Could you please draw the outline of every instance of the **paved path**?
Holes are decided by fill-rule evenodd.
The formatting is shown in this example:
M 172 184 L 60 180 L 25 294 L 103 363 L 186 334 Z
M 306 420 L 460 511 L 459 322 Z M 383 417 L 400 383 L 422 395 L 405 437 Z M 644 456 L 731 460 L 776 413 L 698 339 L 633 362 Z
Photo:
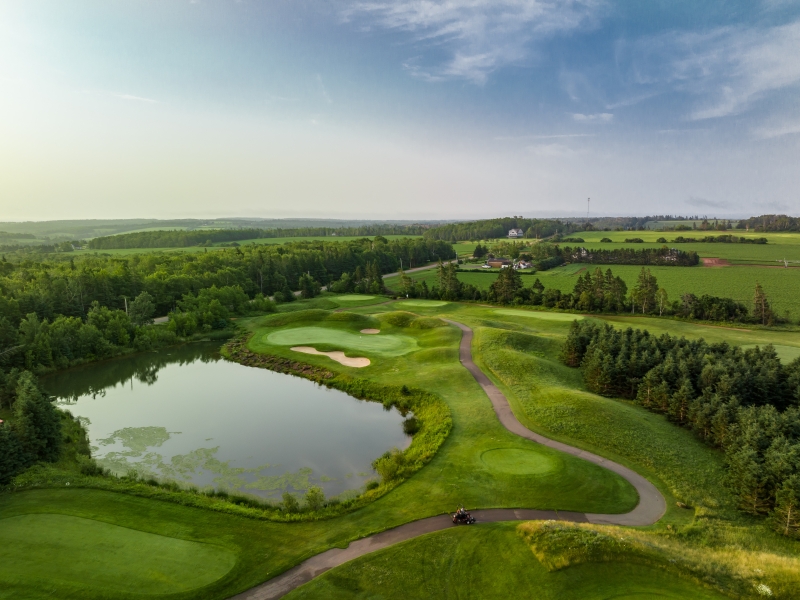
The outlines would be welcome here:
M 637 473 L 619 464 L 596 455 L 550 439 L 535 433 L 524 427 L 514 416 L 506 397 L 477 366 L 472 359 L 471 346 L 473 330 L 460 322 L 446 320 L 461 329 L 463 333 L 460 345 L 460 361 L 474 377 L 490 399 L 498 419 L 507 430 L 522 437 L 591 462 L 615 472 L 632 484 L 639 494 L 640 501 L 632 511 L 622 514 L 598 514 L 525 509 L 494 509 L 474 510 L 470 512 L 480 522 L 548 520 L 631 526 L 643 526 L 652 524 L 659 520 L 666 510 L 666 501 L 654 485 Z M 354 541 L 345 549 L 334 548 L 308 559 L 280 575 L 254 588 L 235 596 L 230 600 L 271 600 L 279 598 L 328 570 L 354 559 L 404 541 L 429 533 L 454 527 L 450 515 L 445 514 L 408 523 L 372 536 Z

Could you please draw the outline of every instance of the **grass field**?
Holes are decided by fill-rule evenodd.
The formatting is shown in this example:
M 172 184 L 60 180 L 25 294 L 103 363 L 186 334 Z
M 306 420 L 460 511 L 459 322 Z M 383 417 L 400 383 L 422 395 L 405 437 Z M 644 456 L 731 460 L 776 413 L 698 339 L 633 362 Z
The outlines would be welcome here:
M 603 600 L 614 598 L 631 600 L 649 598 L 708 600 L 727 597 L 711 590 L 703 589 L 692 582 L 658 568 L 622 563 L 584 564 L 553 572 L 547 570 L 536 558 L 516 530 L 516 524 L 490 524 L 477 527 L 465 527 L 431 534 L 361 558 L 327 573 L 286 596 L 287 600 L 411 599 L 442 598 L 485 600 L 516 598 L 535 598 L 539 600 Z
M 516 437 L 500 426 L 485 394 L 457 359 L 460 331 L 437 320 L 441 316 L 464 321 L 477 331 L 472 350 L 476 361 L 508 396 L 517 417 L 530 428 L 626 464 L 651 479 L 668 498 L 668 512 L 659 524 L 638 531 L 608 527 L 621 536 L 638 536 L 642 547 L 662 548 L 659 555 L 624 555 L 553 569 L 535 553 L 515 524 L 484 524 L 432 534 L 346 564 L 297 590 L 291 598 L 646 598 L 719 598 L 687 578 L 691 576 L 738 596 L 752 595 L 755 582 L 768 583 L 778 597 L 791 598 L 800 578 L 797 543 L 776 537 L 763 524 L 734 512 L 722 482 L 721 456 L 661 417 L 626 402 L 596 396 L 584 390 L 579 371 L 563 367 L 555 358 L 573 316 L 455 303 L 387 303 L 380 297 L 352 302 L 329 296 L 290 304 L 294 311 L 237 321 L 252 331 L 251 349 L 297 360 L 289 346 L 316 338 L 326 350 L 358 351 L 373 361 L 356 375 L 384 384 L 413 386 L 439 395 L 451 407 L 453 430 L 430 463 L 389 493 L 356 512 L 321 522 L 282 523 L 258 520 L 130 495 L 66 485 L 68 472 L 58 476 L 30 475 L 30 481 L 41 481 L 47 488 L 0 494 L 0 598 L 181 598 L 224 598 L 260 582 L 325 549 L 412 520 L 454 509 L 459 504 L 474 507 L 523 507 L 596 512 L 624 512 L 636 503 L 635 493 L 626 482 L 607 470 Z M 769 342 L 800 349 L 800 334 L 780 331 L 743 331 L 651 318 L 616 317 L 605 320 L 623 328 L 633 323 L 655 330 L 754 344 Z M 343 373 L 355 373 L 323 357 L 302 355 L 301 361 Z M 413 349 L 398 355 L 373 340 L 413 340 Z M 67 518 L 63 538 L 46 525 L 52 514 Z M 304 309 L 324 303 L 329 308 L 362 304 L 345 313 Z M 381 329 L 380 335 L 358 336 L 366 326 Z M 15 542 L 26 531 L 32 532 L 26 545 Z M 676 508 L 677 499 L 687 503 L 691 509 Z M 104 555 L 86 550 L 100 545 Z
M 134 588 L 145 594 L 166 594 L 186 591 L 207 585 L 219 579 L 232 569 L 237 560 L 236 555 L 226 548 L 217 545 L 179 539 L 118 526 L 100 521 L 72 516 L 45 513 L 21 515 L 4 519 L 0 531 L 0 562 L 20 580 L 36 578 L 46 569 L 49 586 L 80 586 L 82 581 L 89 580 L 111 592 L 122 592 Z M 44 565 L 42 547 L 50 547 Z
M 754 266 L 718 267 L 665 267 L 655 266 L 650 268 L 652 274 L 657 278 L 658 284 L 668 292 L 670 300 L 679 299 L 683 293 L 705 294 L 733 298 L 751 308 L 756 281 L 761 283 L 775 311 L 782 316 L 788 315 L 793 322 L 800 320 L 800 305 L 797 301 L 797 291 L 800 287 L 800 269 L 767 268 Z M 565 293 L 572 292 L 578 277 L 598 267 L 604 271 L 610 267 L 615 275 L 623 278 L 630 289 L 635 285 L 642 266 L 628 265 L 598 265 L 571 264 L 521 277 L 524 286 L 531 286 L 537 277 L 546 288 L 556 288 Z M 494 272 L 476 272 L 458 272 L 459 281 L 487 290 L 498 275 Z M 438 279 L 435 269 L 408 275 L 416 281 L 425 281 L 429 287 L 437 283 Z M 396 279 L 386 279 L 387 288 L 398 290 L 401 283 Z
M 327 349 L 354 351 L 388 357 L 398 356 L 412 352 L 418 348 L 416 340 L 410 336 L 394 334 L 364 335 L 357 333 L 328 328 L 308 326 L 280 330 L 266 335 L 260 339 L 256 339 L 251 343 L 285 346 L 314 345 L 318 350 Z

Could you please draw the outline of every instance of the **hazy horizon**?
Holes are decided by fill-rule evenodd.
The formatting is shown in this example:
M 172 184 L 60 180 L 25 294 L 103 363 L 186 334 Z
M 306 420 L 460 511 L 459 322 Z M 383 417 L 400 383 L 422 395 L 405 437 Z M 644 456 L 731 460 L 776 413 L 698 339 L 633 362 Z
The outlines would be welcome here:
M 770 213 L 798 214 L 800 179 L 800 4 L 781 0 L 649 3 L 619 0 L 477 0 L 370 2 L 262 2 L 122 0 L 118 2 L 0 1 L 0 221 L 102 218 L 313 218 L 418 220 L 487 218 L 503 215 L 582 217 L 591 196 L 591 215 L 703 214 L 731 218 Z

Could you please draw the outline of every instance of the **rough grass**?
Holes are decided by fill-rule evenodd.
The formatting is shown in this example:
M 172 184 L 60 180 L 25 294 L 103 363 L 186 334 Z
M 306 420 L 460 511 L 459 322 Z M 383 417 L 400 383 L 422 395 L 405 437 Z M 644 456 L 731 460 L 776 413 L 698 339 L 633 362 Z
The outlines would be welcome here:
M 604 600 L 610 598 L 718 599 L 725 597 L 713 591 L 700 587 L 691 580 L 647 565 L 616 562 L 604 563 L 584 563 L 563 570 L 551 571 L 541 564 L 512 524 L 479 524 L 475 526 L 456 528 L 418 538 L 358 559 L 326 573 L 287 596 L 287 600 L 325 599 L 449 599 L 504 600 L 508 598 L 535 598 L 539 600 Z

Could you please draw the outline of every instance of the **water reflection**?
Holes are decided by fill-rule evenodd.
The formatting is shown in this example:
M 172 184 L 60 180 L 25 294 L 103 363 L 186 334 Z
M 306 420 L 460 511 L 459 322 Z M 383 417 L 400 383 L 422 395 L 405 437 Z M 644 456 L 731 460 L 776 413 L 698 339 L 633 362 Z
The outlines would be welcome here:
M 269 496 L 280 495 L 284 490 L 301 491 L 313 484 L 321 485 L 329 496 L 359 487 L 373 475 L 370 462 L 391 447 L 406 447 L 411 440 L 402 433 L 402 416 L 394 410 L 386 412 L 380 404 L 360 401 L 335 390 L 330 390 L 299 378 L 243 366 L 220 359 L 217 344 L 193 344 L 167 350 L 109 361 L 53 375 L 44 380 L 45 388 L 88 426 L 94 456 L 106 467 L 119 474 L 135 468 L 142 475 Z

